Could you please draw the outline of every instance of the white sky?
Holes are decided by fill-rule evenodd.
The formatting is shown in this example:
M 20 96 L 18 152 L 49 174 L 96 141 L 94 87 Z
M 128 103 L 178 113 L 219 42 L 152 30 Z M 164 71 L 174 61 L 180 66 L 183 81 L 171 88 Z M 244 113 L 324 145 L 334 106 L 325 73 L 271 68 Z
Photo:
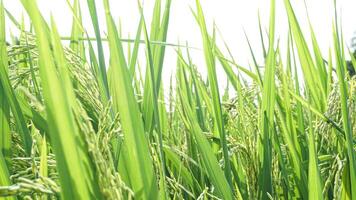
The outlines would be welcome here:
M 253 47 L 258 56 L 259 64 L 263 65 L 258 27 L 258 9 L 260 12 L 263 28 L 268 28 L 269 12 L 269 0 L 201 0 L 209 30 L 212 30 L 212 25 L 214 20 L 222 33 L 223 38 L 228 44 L 236 61 L 241 65 L 248 66 L 252 61 L 243 30 L 245 29 Z M 172 0 L 171 15 L 168 36 L 168 42 L 175 43 L 179 41 L 184 44 L 188 40 L 189 46 L 202 47 L 200 34 L 198 26 L 190 10 L 191 6 L 195 11 L 195 0 Z M 332 41 L 331 23 L 333 18 L 333 0 L 306 0 L 311 21 L 324 57 L 327 57 L 328 49 Z M 133 38 L 135 35 L 139 19 L 139 14 L 136 0 L 111 0 L 111 10 L 115 20 L 121 21 L 123 37 L 126 38 L 129 34 Z M 56 21 L 59 31 L 64 36 L 69 36 L 71 27 L 72 16 L 65 0 L 37 0 L 39 7 L 46 19 L 49 19 L 50 14 L 52 13 Z M 356 28 L 356 0 L 338 0 L 338 9 L 342 14 L 344 37 L 346 42 L 350 42 L 352 36 Z M 286 46 L 286 39 L 288 27 L 286 13 L 285 13 L 283 0 L 276 0 L 276 36 L 281 38 L 281 47 Z M 304 4 L 302 0 L 291 0 L 293 7 L 306 36 L 309 40 L 307 19 Z M 168 81 L 176 63 L 176 55 L 173 48 L 168 48 L 165 61 L 163 81 Z M 4 0 L 5 7 L 15 16 L 20 20 L 23 11 L 20 0 Z M 90 19 L 87 9 L 86 0 L 80 0 L 83 18 L 83 23 L 89 34 L 94 36 Z M 192 50 L 193 62 L 198 65 L 198 69 L 203 75 L 206 74 L 203 55 L 201 51 Z M 144 0 L 144 6 L 146 23 L 150 24 L 154 0 Z M 97 0 L 97 5 L 102 31 L 105 32 L 105 21 L 102 0 Z M 226 80 L 221 69 L 217 68 L 221 87 L 225 85 Z M 12 32 L 16 33 L 15 28 L 10 27 Z M 141 56 L 144 56 L 143 50 Z

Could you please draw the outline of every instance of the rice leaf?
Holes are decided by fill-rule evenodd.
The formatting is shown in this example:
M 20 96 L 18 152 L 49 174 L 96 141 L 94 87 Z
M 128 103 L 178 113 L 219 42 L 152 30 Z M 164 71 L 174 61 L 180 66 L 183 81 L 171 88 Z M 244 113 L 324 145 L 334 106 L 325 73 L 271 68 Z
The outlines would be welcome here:
M 0 54 L 1 58 L 0 65 L 0 87 L 2 87 L 2 93 L 1 97 L 2 103 L 2 108 L 4 108 L 4 112 L 1 116 L 3 122 L 10 122 L 9 118 L 5 119 L 8 114 L 7 107 L 3 107 L 9 105 L 11 112 L 15 119 L 16 130 L 20 135 L 22 139 L 24 149 L 27 155 L 29 155 L 31 150 L 32 140 L 24 117 L 18 102 L 16 98 L 14 90 L 11 85 L 8 74 L 7 70 L 8 64 L 5 35 L 5 18 L 3 6 L 1 2 L 0 15 L 0 20 L 1 24 L 0 31 Z M 10 125 L 5 124 L 2 128 L 4 132 L 1 133 L 1 137 L 4 142 L 2 148 L 7 148 L 5 156 L 8 156 L 10 146 L 9 142 L 10 134 L 9 129 L 5 127 Z
M 272 190 L 272 178 L 271 169 L 272 165 L 271 161 L 272 157 L 271 144 L 271 138 L 274 133 L 274 114 L 276 94 L 275 77 L 275 70 L 276 66 L 274 46 L 275 22 L 275 1 L 271 0 L 270 9 L 270 15 L 269 38 L 269 46 L 266 61 L 266 68 L 264 76 L 262 100 L 261 111 L 260 118 L 261 116 L 261 126 L 260 126 L 262 133 L 259 139 L 259 144 L 258 148 L 259 154 L 259 164 L 260 168 L 259 177 L 259 197 L 262 199 L 267 199 L 268 195 L 273 195 Z
M 223 120 L 222 119 L 221 102 L 219 93 L 216 73 L 215 64 L 215 58 L 213 54 L 212 47 L 213 49 L 214 44 L 212 44 L 207 32 L 204 15 L 199 0 L 196 1 L 197 13 L 197 20 L 200 27 L 202 39 L 203 39 L 204 51 L 205 58 L 207 66 L 208 75 L 208 79 L 210 84 L 210 91 L 212 95 L 212 103 L 213 107 L 214 121 L 216 128 L 216 136 L 220 137 L 221 147 L 222 147 L 225 167 L 224 172 L 227 180 L 232 190 L 232 184 L 231 169 L 227 146 L 226 137 Z
M 211 146 L 203 135 L 201 130 L 199 126 L 193 116 L 193 112 L 189 106 L 187 97 L 181 93 L 181 100 L 185 115 L 185 119 L 184 122 L 189 130 L 191 134 L 193 134 L 197 144 L 199 151 L 203 157 L 203 161 L 206 172 L 209 177 L 216 188 L 218 193 L 221 198 L 226 199 L 233 199 L 232 193 L 226 178 L 223 174 L 223 172 L 219 166 L 217 161 L 215 157 L 211 154 L 212 150 Z
M 39 50 L 39 69 L 42 85 L 47 115 L 51 138 L 51 143 L 58 163 L 57 167 L 59 172 L 60 180 L 62 186 L 61 191 L 62 198 L 69 199 L 80 199 L 101 198 L 98 192 L 98 185 L 93 179 L 93 171 L 83 139 L 80 135 L 78 128 L 75 124 L 74 117 L 72 111 L 75 108 L 70 95 L 74 91 L 68 83 L 68 74 L 61 74 L 61 77 L 58 76 L 56 64 L 62 67 L 66 67 L 66 63 L 63 63 L 63 55 L 57 54 L 56 58 L 52 57 L 50 45 L 51 37 L 49 36 L 54 36 L 54 48 L 57 53 L 61 53 L 61 48 L 59 38 L 53 25 L 54 32 L 50 35 L 47 31 L 48 26 L 45 23 L 37 7 L 37 4 L 26 0 L 21 1 L 33 23 L 37 38 L 37 43 Z M 81 177 L 80 179 L 74 177 Z M 81 191 L 79 194 L 77 191 Z
M 310 90 L 311 96 L 313 100 L 313 105 L 317 107 L 320 111 L 324 111 L 326 102 L 325 90 L 323 89 L 323 85 L 321 79 L 320 81 L 320 76 L 313 76 L 313 74 L 318 74 L 315 64 L 313 60 L 305 39 L 292 7 L 289 0 L 284 0 L 285 5 L 292 33 L 293 33 L 294 39 L 297 49 L 302 69 L 308 90 Z
M 104 6 L 106 13 L 106 20 L 108 31 L 108 35 L 110 54 L 110 90 L 112 95 L 114 111 L 119 113 L 123 132 L 125 139 L 123 142 L 123 148 L 120 155 L 119 166 L 119 171 L 123 177 L 124 181 L 134 190 L 136 198 L 149 199 L 157 199 L 158 195 L 157 181 L 154 173 L 152 161 L 149 151 L 148 142 L 145 135 L 143 124 L 139 109 L 130 80 L 128 68 L 125 59 L 121 42 L 119 39 L 119 35 L 113 21 L 112 17 L 110 13 L 108 0 L 104 0 Z
M 356 163 L 355 152 L 353 142 L 353 129 L 350 116 L 350 111 L 349 107 L 348 102 L 349 97 L 348 86 L 345 81 L 346 77 L 345 75 L 346 63 L 344 57 L 341 53 L 340 39 L 337 31 L 338 29 L 337 25 L 334 25 L 333 28 L 334 46 L 334 50 L 336 62 L 336 68 L 338 79 L 338 83 L 340 91 L 340 98 L 343 127 L 345 133 L 346 145 L 345 143 L 348 158 L 349 172 L 350 186 L 351 194 L 351 198 L 354 200 L 356 199 L 356 188 L 354 187 L 356 184 Z
M 106 69 L 105 60 L 102 42 L 101 38 L 100 29 L 97 13 L 96 5 L 95 0 L 87 0 L 87 3 L 90 15 L 94 30 L 95 34 L 95 40 L 97 44 L 98 59 L 99 61 L 97 66 L 98 76 L 98 84 L 100 88 L 100 91 L 101 97 L 104 101 L 106 104 L 109 98 L 109 90 L 107 76 Z

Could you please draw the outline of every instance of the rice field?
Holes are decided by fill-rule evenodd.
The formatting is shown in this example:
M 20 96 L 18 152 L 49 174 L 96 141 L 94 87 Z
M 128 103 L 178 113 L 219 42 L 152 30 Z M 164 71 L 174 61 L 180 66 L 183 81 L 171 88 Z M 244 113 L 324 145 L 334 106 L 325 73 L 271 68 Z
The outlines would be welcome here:
M 200 1 L 196 0 L 192 13 L 200 30 L 203 46 L 199 47 L 204 55 L 205 66 L 196 66 L 189 46 L 167 43 L 167 39 L 171 9 L 171 0 L 155 0 L 152 21 L 146 21 L 141 4 L 138 5 L 141 16 L 136 35 L 128 41 L 124 39 L 111 14 L 109 0 L 98 1 L 87 0 L 88 7 L 81 6 L 77 0 L 70 4 L 73 17 L 72 29 L 68 44 L 58 32 L 55 20 L 45 21 L 35 0 L 21 0 L 32 26 L 27 27 L 6 10 L 6 3 L 0 1 L 0 199 L 63 199 L 67 200 L 110 199 L 273 199 L 356 199 L 356 76 L 351 73 L 356 65 L 356 58 L 346 46 L 336 9 L 333 24 L 333 42 L 328 55 L 322 55 L 315 32 L 310 24 L 310 34 L 306 34 L 300 25 L 289 0 L 283 0 L 289 24 L 287 48 L 283 55 L 275 31 L 275 0 L 270 0 L 270 14 L 268 32 L 260 32 L 264 58 L 264 68 L 258 66 L 255 55 L 261 49 L 250 46 L 251 58 L 255 61 L 249 66 L 242 66 L 234 60 L 227 45 L 220 45 L 216 41 L 215 27 L 208 27 Z M 167 67 L 164 63 L 166 48 L 174 48 L 176 52 L 175 72 L 169 83 L 162 81 L 162 70 Z M 81 9 L 89 9 L 95 36 L 89 36 L 82 24 Z M 229 84 L 224 90 L 219 89 L 216 68 L 223 68 Z M 99 3 L 105 6 L 105 24 L 99 24 L 97 7 Z M 16 26 L 21 34 L 6 38 L 9 24 Z M 137 56 L 140 49 L 145 51 L 145 58 Z M 198 68 L 206 70 L 208 76 L 202 76 Z M 110 54 L 103 53 L 107 43 Z M 108 33 L 101 33 L 104 25 Z

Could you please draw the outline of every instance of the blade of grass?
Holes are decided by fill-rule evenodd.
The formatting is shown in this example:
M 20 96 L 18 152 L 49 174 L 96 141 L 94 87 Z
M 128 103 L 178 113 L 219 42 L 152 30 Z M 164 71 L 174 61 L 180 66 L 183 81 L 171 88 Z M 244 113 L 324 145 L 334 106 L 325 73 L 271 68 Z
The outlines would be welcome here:
M 275 0 L 271 0 L 270 9 L 269 44 L 269 48 L 267 53 L 265 75 L 264 74 L 263 89 L 261 111 L 261 129 L 262 133 L 259 139 L 259 143 L 258 149 L 259 153 L 260 171 L 258 176 L 259 188 L 259 197 L 262 199 L 267 199 L 269 195 L 273 195 L 272 190 L 272 176 L 271 172 L 272 166 L 271 159 L 272 161 L 271 142 L 271 138 L 273 134 L 274 120 L 274 113 L 276 93 L 275 88 L 275 68 L 276 66 L 274 46 L 275 24 Z
M 105 61 L 102 42 L 101 38 L 99 22 L 97 14 L 96 3 L 95 5 L 95 0 L 87 0 L 87 3 L 91 19 L 95 34 L 96 39 L 95 40 L 97 44 L 98 59 L 99 61 L 98 70 L 96 70 L 100 73 L 98 74 L 99 80 L 99 82 L 102 88 L 100 91 L 101 91 L 101 95 L 102 97 L 105 101 L 106 103 L 110 96 L 109 93 L 109 89 L 107 77 Z
M 337 25 L 334 25 L 333 28 L 334 43 L 334 47 L 336 63 L 336 69 L 337 73 L 340 92 L 341 110 L 343 126 L 344 132 L 345 130 L 346 148 L 348 159 L 349 170 L 350 186 L 352 199 L 355 200 L 356 198 L 356 167 L 355 152 L 353 148 L 353 131 L 352 124 L 349 111 L 348 100 L 349 99 L 348 86 L 346 83 L 345 78 L 346 78 L 345 73 L 346 65 L 345 60 L 341 52 L 340 41 L 339 36 L 337 31 L 338 29 Z
M 266 48 L 265 47 L 263 33 L 261 23 L 260 13 L 258 10 L 258 23 L 260 38 L 262 48 L 263 52 L 264 59 L 265 57 L 266 59 L 267 55 Z M 250 44 L 249 45 L 250 47 Z
M 285 7 L 287 12 L 290 27 L 293 34 L 299 57 L 299 58 L 306 83 L 307 89 L 310 90 L 311 96 L 313 100 L 313 105 L 319 109 L 320 111 L 324 112 L 326 107 L 326 96 L 325 96 L 322 82 L 319 76 L 306 41 L 304 37 L 299 24 L 297 20 L 293 9 L 291 5 L 290 0 L 284 0 Z
M 30 155 L 31 148 L 32 144 L 32 140 L 24 117 L 18 102 L 16 98 L 14 90 L 11 85 L 8 74 L 7 70 L 8 66 L 8 62 L 6 46 L 5 33 L 5 17 L 4 12 L 3 5 L 1 2 L 0 15 L 0 55 L 1 59 L 0 64 L 0 81 L 3 92 L 1 96 L 2 102 L 7 102 L 3 106 L 7 103 L 9 106 L 12 114 L 15 120 L 16 131 L 20 134 L 24 147 L 24 149 L 27 155 Z M 4 128 L 6 132 L 2 133 L 4 138 L 4 142 L 3 144 L 9 148 L 8 142 L 11 137 L 9 130 L 6 129 L 4 124 Z M 5 116 L 1 116 L 5 122 L 6 112 L 6 107 L 4 111 Z M 8 152 L 6 152 L 5 156 L 8 156 Z M 9 117 L 6 121 L 10 122 Z
M 161 165 L 160 176 L 161 174 L 160 183 L 162 188 L 164 188 L 160 191 L 164 193 L 161 196 L 162 200 L 167 198 L 167 189 L 165 181 L 166 173 L 165 158 L 163 148 L 163 139 L 161 125 L 158 107 L 158 96 L 157 91 L 155 87 L 154 71 L 153 60 L 151 49 L 151 46 L 149 42 L 149 38 L 143 14 L 143 10 L 141 6 L 140 7 L 141 17 L 143 22 L 142 23 L 145 41 L 146 41 L 146 52 L 148 59 L 148 69 L 150 76 L 151 81 L 149 82 L 151 83 L 150 90 L 151 88 L 153 107 L 154 123 L 156 126 L 156 130 L 158 134 L 159 140 L 159 146 Z
M 0 152 L 0 186 L 7 186 L 11 185 L 10 178 L 9 178 L 10 176 L 4 157 L 2 154 L 1 150 Z M 1 197 L 1 199 L 8 200 L 14 200 L 17 198 L 13 197 Z M 0 191 L 0 196 L 4 196 L 1 193 Z
M 10 110 L 9 105 L 6 98 L 4 89 L 3 88 L 1 81 L 0 83 L 0 93 L 2 94 L 0 97 L 0 145 L 1 159 L 5 158 L 4 160 L 0 161 L 1 162 L 1 170 L 4 174 L 6 176 L 1 178 L 1 183 L 5 182 L 8 178 L 8 174 L 6 165 L 5 164 L 5 159 L 9 165 L 10 164 L 11 156 L 11 141 L 10 118 Z M 5 20 L 3 3 L 1 0 L 0 5 L 0 21 L 1 25 L 0 30 L 0 55 L 2 59 L 1 60 L 1 67 L 6 66 L 7 66 L 5 54 L 7 54 L 5 40 Z
M 39 173 L 41 177 L 48 177 L 48 163 L 47 154 L 48 152 L 46 139 L 45 135 L 42 139 L 41 144 L 40 158 L 40 162 Z M 47 200 L 48 198 L 48 196 L 44 194 L 42 195 L 41 196 L 41 200 Z
M 302 163 L 302 154 L 298 139 L 295 130 L 293 118 L 293 114 L 290 108 L 291 103 L 290 96 L 288 88 L 289 84 L 287 82 L 287 74 L 282 72 L 282 88 L 283 93 L 279 97 L 284 100 L 280 102 L 277 98 L 278 104 L 278 109 L 279 111 L 276 116 L 280 118 L 280 122 L 281 132 L 285 141 L 285 143 L 288 147 L 288 154 L 290 157 L 294 173 L 293 175 L 296 182 L 296 186 L 299 190 L 299 192 L 303 198 L 307 198 L 308 193 L 307 186 L 307 176 L 304 170 Z M 285 112 L 285 116 L 281 115 Z M 286 59 L 289 60 L 289 57 Z M 284 109 L 284 111 L 281 110 Z
M 161 0 L 157 0 L 155 4 L 151 26 L 150 40 L 157 41 L 166 42 L 167 35 L 168 31 L 169 20 L 170 16 L 171 0 L 166 1 L 165 8 L 162 18 L 162 21 L 160 21 L 161 11 Z M 144 93 L 144 100 L 143 107 L 145 123 L 145 130 L 150 132 L 152 130 L 153 120 L 153 114 L 151 98 L 152 94 L 150 89 L 148 88 L 150 85 L 149 81 L 151 81 L 150 76 L 147 71 L 146 73 Z M 165 52 L 165 45 L 162 46 L 154 45 L 152 47 L 152 52 L 154 71 L 154 79 L 155 83 L 156 91 L 159 91 L 160 86 L 161 82 L 161 77 Z
M 248 37 L 246 33 L 247 32 L 244 32 L 246 40 L 248 44 L 250 51 L 253 61 L 255 70 L 258 76 L 258 82 L 261 86 L 263 85 L 262 81 L 263 81 L 256 58 L 253 50 Z M 262 38 L 263 38 L 262 33 L 260 33 L 261 37 Z M 263 50 L 265 53 L 265 49 L 263 46 Z M 263 41 L 262 44 L 264 43 Z M 265 55 L 264 57 L 266 57 Z
M 11 158 L 11 139 L 10 120 L 10 111 L 9 106 L 6 99 L 4 95 L 1 95 L 0 100 L 0 151 L 4 157 L 6 161 L 10 164 Z M 3 94 L 5 93 L 2 87 L 2 85 L 0 82 L 0 93 Z
M 322 186 L 320 172 L 318 165 L 318 161 L 316 149 L 315 144 L 313 125 L 313 120 L 311 111 L 308 112 L 310 112 L 309 117 L 309 123 L 308 144 L 309 153 L 308 174 L 308 198 L 310 199 L 321 200 L 323 199 Z
M 123 171 L 128 172 L 121 174 L 128 185 L 131 186 L 135 193 L 135 198 L 150 199 L 157 199 L 158 195 L 157 181 L 154 172 L 152 160 L 149 151 L 148 142 L 145 135 L 143 124 L 138 105 L 136 100 L 131 82 L 127 65 L 125 59 L 121 42 L 116 28 L 110 12 L 108 0 L 104 0 L 104 5 L 106 16 L 110 54 L 110 89 L 113 101 L 114 111 L 120 113 L 122 129 L 124 134 L 125 139 L 123 143 L 123 149 L 120 155 L 119 166 L 119 171 Z
M 74 92 L 72 87 L 68 83 L 68 74 L 62 74 L 58 75 L 56 64 L 63 68 L 68 66 L 63 60 L 64 55 L 57 54 L 55 58 L 52 57 L 50 43 L 52 34 L 53 49 L 56 53 L 60 53 L 61 45 L 53 23 L 53 33 L 48 32 L 48 26 L 43 19 L 37 7 L 36 3 L 26 0 L 21 0 L 22 4 L 31 18 L 36 33 L 39 56 L 39 69 L 46 109 L 51 138 L 51 143 L 58 164 L 57 167 L 59 174 L 59 179 L 61 183 L 61 196 L 65 199 L 79 199 L 102 198 L 98 192 L 98 185 L 93 179 L 93 169 L 83 140 L 76 126 L 72 110 L 75 109 L 74 104 L 71 98 Z M 79 179 L 75 177 L 82 177 Z
M 11 141 L 10 118 L 10 111 L 6 96 L 4 96 L 5 92 L 3 86 L 2 80 L 0 83 L 0 93 L 2 94 L 0 97 L 0 186 L 7 186 L 11 184 L 9 170 L 8 172 L 8 167 L 10 163 L 11 155 Z M 6 36 L 5 29 L 5 18 L 4 11 L 3 2 L 4 1 L 0 0 L 0 59 L 1 57 L 0 64 L 0 69 L 1 67 L 0 79 L 6 78 L 7 80 L 7 74 L 5 74 L 7 66 L 7 62 L 6 58 L 7 56 L 5 34 Z M 4 199 L 8 200 L 17 199 L 13 197 L 4 198 Z M 2 77 L 5 75 L 6 77 Z
M 131 77 L 133 78 L 135 75 L 135 67 L 137 63 L 138 54 L 139 50 L 140 39 L 141 35 L 143 20 L 143 18 L 141 17 L 137 31 L 136 36 L 136 40 L 135 38 L 134 44 L 133 51 L 131 59 L 129 63 L 129 68 Z
M 214 45 L 211 43 L 210 38 L 207 32 L 204 15 L 199 0 L 196 0 L 197 14 L 197 20 L 200 27 L 202 39 L 203 39 L 204 51 L 205 58 L 207 66 L 209 85 L 210 83 L 210 91 L 212 95 L 213 110 L 215 126 L 217 131 L 216 136 L 220 137 L 221 146 L 223 151 L 224 163 L 225 169 L 224 167 L 224 172 L 231 189 L 233 188 L 232 183 L 232 179 L 230 162 L 228 152 L 226 137 L 223 120 L 222 119 L 222 115 L 220 97 L 218 89 L 218 86 L 215 65 L 215 58 L 212 49 Z
M 71 35 L 70 48 L 84 59 L 85 58 L 84 54 L 84 50 L 83 41 L 79 41 L 81 40 L 77 39 L 83 36 L 82 27 L 81 29 L 82 20 L 80 8 L 80 4 L 78 0 L 74 0 L 73 5 L 72 7 L 71 5 L 71 9 L 73 13 L 72 27 L 71 31 Z M 67 1 L 70 6 L 70 2 L 67 0 Z
M 205 169 L 208 176 L 216 188 L 218 193 L 221 198 L 226 199 L 233 199 L 232 192 L 227 180 L 223 174 L 223 172 L 219 166 L 217 161 L 213 154 L 209 153 L 213 151 L 207 140 L 203 134 L 199 126 L 194 117 L 193 112 L 188 104 L 188 98 L 180 92 L 180 96 L 185 115 L 186 116 L 182 116 L 184 122 L 189 130 L 191 134 L 193 134 L 197 144 L 199 151 L 201 154 Z

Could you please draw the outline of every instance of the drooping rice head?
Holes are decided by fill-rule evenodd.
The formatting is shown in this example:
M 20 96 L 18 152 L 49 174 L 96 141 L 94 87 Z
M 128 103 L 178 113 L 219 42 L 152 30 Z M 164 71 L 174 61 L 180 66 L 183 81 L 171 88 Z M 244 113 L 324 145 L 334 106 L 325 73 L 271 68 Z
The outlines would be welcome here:
M 113 137 L 121 136 L 121 129 L 118 116 L 111 118 L 111 104 L 104 105 L 100 102 L 98 89 L 95 77 L 89 65 L 69 48 L 65 48 L 65 53 L 71 77 L 78 103 L 81 111 L 75 115 L 78 126 L 85 135 L 86 144 L 96 168 L 96 173 L 102 194 L 108 199 L 123 199 L 125 193 L 127 198 L 133 195 L 131 190 L 124 185 L 115 169 L 114 162 L 112 156 L 112 147 L 110 143 Z M 43 164 L 41 152 L 42 143 L 41 142 L 44 138 L 44 134 L 43 130 L 38 130 L 32 121 L 29 125 L 33 139 L 32 152 L 30 157 L 26 157 L 21 143 L 21 139 L 17 133 L 13 131 L 12 138 L 12 150 L 13 154 L 10 180 L 11 178 L 13 185 L 6 187 L 2 187 L 1 192 L 2 196 L 21 194 L 30 198 L 46 195 L 49 197 L 59 197 L 60 188 L 56 166 L 56 160 L 50 149 L 45 157 L 45 164 L 48 172 L 46 178 L 39 173 Z M 20 39 L 13 45 L 8 45 L 9 67 L 9 76 L 13 87 L 18 95 L 23 97 L 24 103 L 41 115 L 45 118 L 41 87 L 38 69 L 38 55 L 35 38 L 31 33 L 22 32 Z

